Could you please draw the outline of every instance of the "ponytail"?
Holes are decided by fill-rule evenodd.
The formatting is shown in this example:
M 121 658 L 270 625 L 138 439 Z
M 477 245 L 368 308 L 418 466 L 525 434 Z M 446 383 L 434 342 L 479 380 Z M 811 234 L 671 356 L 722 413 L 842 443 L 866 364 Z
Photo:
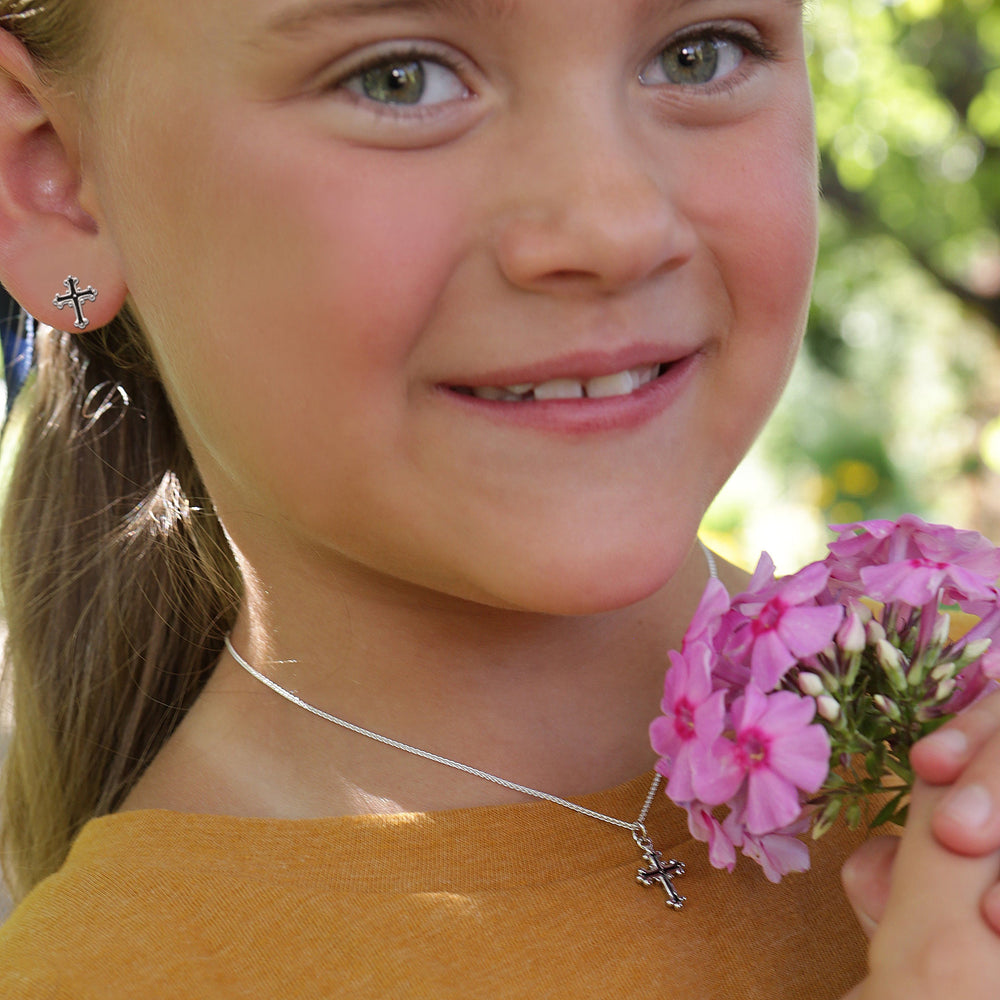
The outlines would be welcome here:
M 207 678 L 235 618 L 241 588 L 235 562 L 137 327 L 127 309 L 106 329 L 78 335 L 43 330 L 36 344 L 37 372 L 18 399 L 3 458 L 12 458 L 0 519 L 0 597 L 8 628 L 3 681 L 14 722 L 0 784 L 0 862 L 15 899 L 60 866 L 82 824 L 117 807 L 176 726 Z M 0 25 L 26 46 L 40 73 L 53 80 L 65 79 L 76 92 L 87 89 L 100 46 L 93 43 L 91 25 L 101 0 L 0 0 Z
M 3 773 L 0 849 L 5 877 L 16 899 L 61 865 L 75 836 L 86 820 L 115 810 L 178 723 L 208 677 L 237 611 L 240 589 L 235 561 L 136 327 L 126 312 L 109 327 L 88 335 L 43 331 L 37 346 L 37 373 L 19 403 L 17 439 L 6 446 L 15 453 L 0 522 L 0 593 L 8 626 L 5 679 L 15 718 Z

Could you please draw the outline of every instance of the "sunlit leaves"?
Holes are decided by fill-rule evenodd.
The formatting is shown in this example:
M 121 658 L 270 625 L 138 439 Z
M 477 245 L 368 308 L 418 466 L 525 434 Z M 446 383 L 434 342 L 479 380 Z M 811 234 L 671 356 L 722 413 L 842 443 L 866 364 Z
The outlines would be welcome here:
M 1000 213 L 1000 4 L 995 0 L 812 0 L 806 7 L 810 65 L 814 82 L 825 201 L 820 259 L 806 351 L 771 428 L 712 511 L 708 525 L 751 561 L 766 547 L 789 569 L 814 556 L 823 521 L 894 515 L 908 508 L 942 521 L 964 522 L 1000 539 Z

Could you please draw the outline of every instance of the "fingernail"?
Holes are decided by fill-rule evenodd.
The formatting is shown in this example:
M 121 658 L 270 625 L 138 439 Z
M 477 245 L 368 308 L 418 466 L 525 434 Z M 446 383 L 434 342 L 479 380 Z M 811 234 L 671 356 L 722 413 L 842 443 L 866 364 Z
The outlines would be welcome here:
M 967 737 L 960 729 L 941 729 L 926 737 L 925 741 L 945 752 L 950 756 L 960 758 L 965 756 L 969 748 L 969 742 Z
M 942 806 L 942 812 L 958 825 L 973 828 L 982 828 L 991 816 L 993 807 L 991 798 L 987 790 L 982 785 L 972 784 L 960 789 L 948 796 Z

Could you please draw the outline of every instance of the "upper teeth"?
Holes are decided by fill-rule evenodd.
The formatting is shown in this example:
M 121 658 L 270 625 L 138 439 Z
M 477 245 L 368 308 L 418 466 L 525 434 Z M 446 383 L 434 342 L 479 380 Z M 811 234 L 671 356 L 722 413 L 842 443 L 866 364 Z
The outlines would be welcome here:
M 484 386 L 471 388 L 472 394 L 483 399 L 501 401 L 547 400 L 587 398 L 603 398 L 627 395 L 652 381 L 659 373 L 660 365 L 651 365 L 583 380 L 570 378 L 561 378 L 539 383 L 527 383 L 505 386 Z

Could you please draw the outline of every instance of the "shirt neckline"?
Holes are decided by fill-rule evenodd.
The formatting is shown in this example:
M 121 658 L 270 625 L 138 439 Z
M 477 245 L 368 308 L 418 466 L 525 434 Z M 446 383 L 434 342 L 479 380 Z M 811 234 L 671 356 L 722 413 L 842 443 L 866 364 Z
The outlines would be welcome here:
M 263 877 L 325 885 L 332 891 L 349 889 L 355 892 L 455 891 L 536 884 L 570 877 L 573 872 L 636 866 L 642 859 L 629 831 L 544 801 L 413 813 L 372 814 L 311 819 L 278 819 L 142 810 L 112 814 L 88 822 L 75 843 L 66 866 L 127 866 L 148 872 L 177 870 L 243 879 Z M 652 771 L 612 788 L 570 801 L 629 822 L 638 815 L 653 777 Z M 646 823 L 651 839 L 664 855 L 690 839 L 685 814 L 668 800 L 661 789 L 656 792 Z

